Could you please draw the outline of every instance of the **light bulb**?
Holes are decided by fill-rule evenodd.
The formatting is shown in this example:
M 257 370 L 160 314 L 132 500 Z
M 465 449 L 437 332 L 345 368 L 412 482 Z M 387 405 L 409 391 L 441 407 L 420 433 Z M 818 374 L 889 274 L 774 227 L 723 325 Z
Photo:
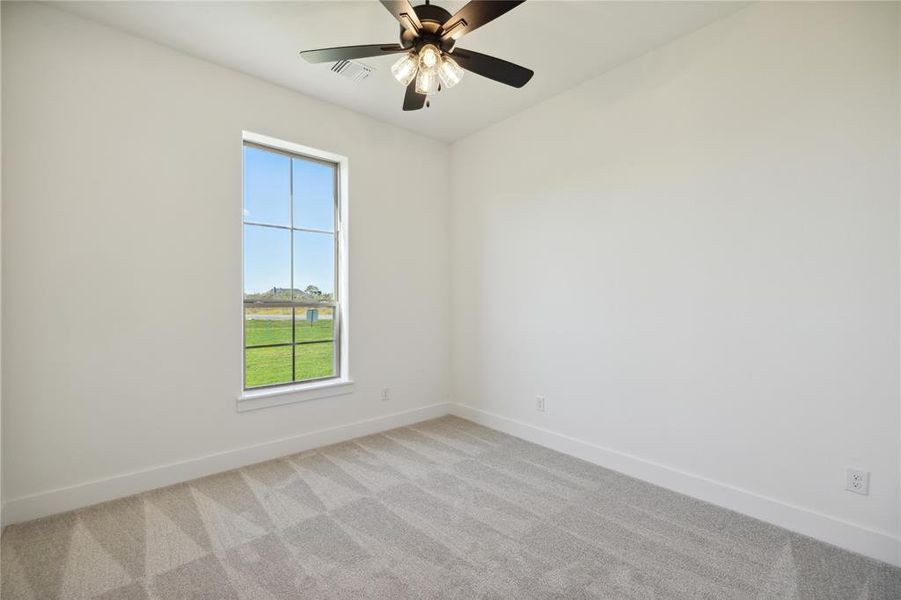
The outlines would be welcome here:
M 424 69 L 428 69 L 436 66 L 439 62 L 441 56 L 437 47 L 431 44 L 425 44 L 419 51 L 420 67 Z
M 464 71 L 450 56 L 445 55 L 442 59 L 439 69 L 439 77 L 445 88 L 450 88 L 457 84 L 462 78 Z
M 434 67 L 430 68 L 420 68 L 416 78 L 416 85 L 415 89 L 416 93 L 425 95 L 437 93 L 439 84 L 439 78 L 438 69 Z
M 414 54 L 410 53 L 401 57 L 391 68 L 391 72 L 398 81 L 405 86 L 409 84 L 417 74 L 418 66 L 418 62 L 417 58 Z

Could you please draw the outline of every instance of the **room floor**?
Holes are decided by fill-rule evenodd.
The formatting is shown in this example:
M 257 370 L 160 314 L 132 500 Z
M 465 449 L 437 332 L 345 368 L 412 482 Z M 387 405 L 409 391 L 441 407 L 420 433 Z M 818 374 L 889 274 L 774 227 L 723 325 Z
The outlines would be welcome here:
M 455 417 L 445 417 L 64 514 L 8 527 L 2 538 L 2 599 L 142 599 L 426 598 L 783 599 L 901 599 L 901 571 L 781 529 L 633 479 Z

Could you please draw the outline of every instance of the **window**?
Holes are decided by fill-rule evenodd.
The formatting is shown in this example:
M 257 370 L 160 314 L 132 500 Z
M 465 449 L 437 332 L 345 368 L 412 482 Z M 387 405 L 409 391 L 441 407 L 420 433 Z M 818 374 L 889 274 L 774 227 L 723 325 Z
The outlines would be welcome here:
M 342 168 L 346 168 L 346 160 L 310 149 L 245 133 L 243 152 L 243 214 L 244 258 L 243 320 L 244 390 L 346 379 L 346 302 L 342 258 L 346 250 L 342 233 Z

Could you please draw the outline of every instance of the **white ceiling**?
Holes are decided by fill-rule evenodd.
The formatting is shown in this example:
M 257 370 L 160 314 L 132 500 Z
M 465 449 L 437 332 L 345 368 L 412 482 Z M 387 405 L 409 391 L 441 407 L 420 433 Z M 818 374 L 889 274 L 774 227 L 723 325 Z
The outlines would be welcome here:
M 361 60 L 378 70 L 363 82 L 352 82 L 330 71 L 330 64 L 310 65 L 297 55 L 300 50 L 334 46 L 398 42 L 399 25 L 376 0 L 357 2 L 54 2 L 59 8 L 123 30 L 210 61 L 443 141 L 454 141 L 509 116 L 667 42 L 742 8 L 746 2 L 640 2 L 632 1 L 608 2 L 531 0 L 460 40 L 459 46 L 512 61 L 535 70 L 534 78 L 523 88 L 516 89 L 467 73 L 459 85 L 436 96 L 428 109 L 412 112 L 401 111 L 404 88 L 391 77 L 390 68 L 397 55 Z M 466 2 L 437 0 L 433 2 L 454 13 Z

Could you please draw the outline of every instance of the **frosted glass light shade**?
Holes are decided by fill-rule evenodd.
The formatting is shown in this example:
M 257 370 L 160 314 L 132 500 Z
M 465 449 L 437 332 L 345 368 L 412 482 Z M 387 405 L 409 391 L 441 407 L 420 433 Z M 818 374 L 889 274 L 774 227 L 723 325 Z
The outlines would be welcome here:
M 462 78 L 464 71 L 450 56 L 443 56 L 439 70 L 439 77 L 445 88 L 450 88 L 457 84 Z
M 390 68 L 393 75 L 402 85 L 406 86 L 416 77 L 419 62 L 415 54 L 410 53 L 403 56 Z
M 441 59 L 441 54 L 437 47 L 431 44 L 426 44 L 420 48 L 419 53 L 420 68 L 425 69 L 436 67 Z
M 416 85 L 415 89 L 417 93 L 427 95 L 437 93 L 440 81 L 439 80 L 438 68 L 433 67 L 428 69 L 420 68 L 416 78 Z

